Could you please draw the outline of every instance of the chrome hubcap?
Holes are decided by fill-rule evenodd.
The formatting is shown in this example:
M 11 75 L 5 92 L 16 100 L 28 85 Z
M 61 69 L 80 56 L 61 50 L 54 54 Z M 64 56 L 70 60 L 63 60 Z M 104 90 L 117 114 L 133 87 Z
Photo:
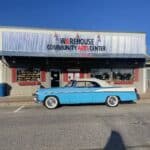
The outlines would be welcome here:
M 46 103 L 49 108 L 53 108 L 56 107 L 57 103 L 57 102 L 56 98 L 50 97 L 49 97 L 46 102 Z
M 116 102 L 116 100 L 113 96 L 109 101 L 111 105 L 114 105 Z
M 110 96 L 112 97 L 109 97 L 108 102 L 110 106 L 116 106 L 118 103 L 118 98 L 114 96 Z

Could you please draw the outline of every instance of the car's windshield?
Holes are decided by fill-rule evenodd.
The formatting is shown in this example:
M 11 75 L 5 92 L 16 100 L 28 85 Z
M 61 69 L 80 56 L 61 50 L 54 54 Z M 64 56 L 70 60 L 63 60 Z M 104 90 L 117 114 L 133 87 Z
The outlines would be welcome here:
M 74 81 L 72 80 L 68 82 L 64 87 L 72 87 L 74 83 Z

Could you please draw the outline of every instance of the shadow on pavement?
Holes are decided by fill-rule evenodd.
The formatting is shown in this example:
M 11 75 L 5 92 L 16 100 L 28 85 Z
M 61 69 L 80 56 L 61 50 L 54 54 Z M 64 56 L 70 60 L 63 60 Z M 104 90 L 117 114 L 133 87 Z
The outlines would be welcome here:
M 119 150 L 134 149 L 140 148 L 142 149 L 147 148 L 145 149 L 150 149 L 150 145 L 148 144 L 139 145 L 131 146 L 125 146 L 125 144 L 122 137 L 119 132 L 113 130 L 112 129 L 111 134 L 104 148 L 100 148 L 86 149 L 81 149 L 84 150 Z
M 79 149 L 82 150 L 126 150 L 126 148 L 123 140 L 121 134 L 120 136 L 119 132 L 113 130 L 112 129 L 111 134 L 104 148 L 100 148 L 86 149 Z
M 104 146 L 104 150 L 125 150 L 126 149 L 124 143 L 124 142 L 121 135 L 116 131 L 112 131 L 108 141 L 105 147 Z

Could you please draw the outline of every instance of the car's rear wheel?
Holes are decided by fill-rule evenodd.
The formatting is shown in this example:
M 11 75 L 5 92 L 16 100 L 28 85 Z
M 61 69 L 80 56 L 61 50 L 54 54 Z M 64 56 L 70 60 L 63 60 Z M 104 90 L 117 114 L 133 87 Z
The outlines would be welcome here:
M 111 96 L 107 97 L 107 98 L 106 102 L 107 106 L 111 107 L 115 107 L 118 106 L 119 102 L 119 98 L 116 96 Z
M 59 103 L 57 98 L 53 96 L 50 96 L 46 98 L 44 102 L 45 107 L 49 109 L 54 109 L 58 107 Z

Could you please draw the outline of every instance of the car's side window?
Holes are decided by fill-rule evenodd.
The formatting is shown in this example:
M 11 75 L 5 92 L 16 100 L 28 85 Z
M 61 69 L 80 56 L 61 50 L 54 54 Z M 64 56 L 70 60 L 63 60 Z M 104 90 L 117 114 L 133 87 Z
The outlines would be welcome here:
M 76 87 L 85 87 L 86 85 L 84 81 L 77 81 L 76 83 Z
M 87 82 L 86 83 L 86 87 L 90 88 L 91 87 L 100 87 L 100 85 L 95 82 L 91 82 L 89 81 Z

